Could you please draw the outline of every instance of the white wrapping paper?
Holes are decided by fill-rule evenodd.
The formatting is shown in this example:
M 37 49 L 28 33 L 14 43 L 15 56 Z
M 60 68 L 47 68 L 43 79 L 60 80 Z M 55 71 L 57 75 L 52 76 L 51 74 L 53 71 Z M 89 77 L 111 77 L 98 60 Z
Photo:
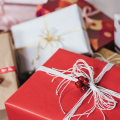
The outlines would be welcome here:
M 76 53 L 89 54 L 91 55 L 92 53 L 88 37 L 87 32 L 81 28 L 81 27 L 85 28 L 84 22 L 82 17 L 80 8 L 75 4 L 55 12 L 45 15 L 44 17 L 46 21 L 49 32 L 53 32 L 54 35 L 52 36 L 56 36 L 74 29 L 80 27 L 80 28 L 81 29 L 60 36 L 60 42 L 52 42 L 53 47 L 52 47 L 54 52 L 63 47 L 65 49 Z M 45 25 L 43 17 L 40 17 L 35 19 L 16 25 L 11 28 L 13 35 L 14 40 L 16 49 L 29 45 L 36 42 L 40 41 L 42 39 L 38 36 L 44 34 L 41 32 L 45 32 Z M 33 71 L 32 64 L 31 64 L 33 59 L 37 57 L 37 51 L 38 45 L 35 45 L 35 46 L 20 50 L 18 50 L 19 57 L 21 70 L 23 72 Z M 40 48 L 40 59 L 35 62 L 35 65 L 36 69 L 40 66 L 50 58 L 52 54 L 49 45 L 48 45 L 43 49 Z
M 22 4 L 32 4 L 36 5 L 43 4 L 47 2 L 47 0 L 4 0 L 6 4 L 7 3 L 11 3 Z
M 120 14 L 116 14 L 114 15 L 114 26 L 115 26 L 115 32 L 114 32 L 114 35 L 115 35 L 115 44 L 117 47 L 115 47 L 115 48 L 117 52 L 120 53 L 120 50 L 119 50 L 120 49 Z M 118 49 L 119 48 L 119 49 Z
M 114 14 L 120 13 L 120 0 L 85 0 L 100 10 L 112 19 L 114 19 Z

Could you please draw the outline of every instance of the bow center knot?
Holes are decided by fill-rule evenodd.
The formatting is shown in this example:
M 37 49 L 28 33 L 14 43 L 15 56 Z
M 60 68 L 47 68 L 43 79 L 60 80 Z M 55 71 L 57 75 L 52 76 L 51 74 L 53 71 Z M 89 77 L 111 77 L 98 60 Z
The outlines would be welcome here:
M 91 82 L 90 81 L 89 86 L 92 90 L 93 91 L 98 91 L 98 88 L 97 88 L 95 83 L 93 82 Z

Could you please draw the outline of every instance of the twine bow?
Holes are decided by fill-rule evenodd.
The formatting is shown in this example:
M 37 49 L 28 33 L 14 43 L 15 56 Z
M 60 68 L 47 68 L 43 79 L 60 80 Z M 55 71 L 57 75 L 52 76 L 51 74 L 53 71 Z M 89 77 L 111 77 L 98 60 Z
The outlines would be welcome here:
M 115 64 L 120 63 L 120 58 L 116 58 L 112 59 L 113 57 L 117 55 L 117 53 L 114 53 L 113 55 L 106 59 L 101 55 L 103 54 L 98 53 L 94 53 L 94 55 L 98 55 L 100 57 L 95 57 L 96 59 L 109 63 Z
M 0 4 L 1 10 L 0 19 L 2 20 L 0 20 L 4 25 L 5 26 L 1 27 L 0 28 L 1 29 L 5 31 L 11 30 L 10 29 L 11 26 L 16 24 L 19 23 L 18 20 L 17 20 L 13 17 L 11 15 L 7 15 L 5 14 L 4 5 L 4 0 L 0 0 Z
M 111 90 L 105 88 L 101 86 L 96 86 L 95 82 L 96 83 L 99 83 L 100 81 L 107 71 L 109 71 L 113 66 L 113 64 L 109 63 L 105 66 L 99 75 L 95 78 L 94 77 L 94 72 L 93 67 L 88 65 L 84 60 L 80 59 L 76 61 L 76 63 L 72 66 L 74 67 L 67 70 L 51 69 L 43 66 L 38 69 L 39 70 L 45 72 L 50 75 L 55 77 L 52 79 L 52 83 L 57 77 L 62 77 L 63 79 L 58 86 L 56 90 L 56 94 L 58 95 L 59 91 L 60 93 L 59 101 L 60 105 L 60 106 L 64 114 L 65 114 L 65 112 L 61 104 L 61 97 L 63 92 L 70 83 L 72 81 L 78 81 L 78 77 L 82 76 L 89 79 L 89 89 L 87 91 L 79 100 L 75 105 L 68 113 L 64 118 L 63 120 L 69 120 L 73 117 L 78 116 L 78 120 L 84 115 L 87 115 L 87 118 L 97 107 L 100 110 L 105 120 L 105 116 L 103 112 L 103 110 L 111 110 L 115 108 L 117 102 L 116 102 L 112 96 L 117 97 L 115 98 L 120 98 L 120 93 L 115 92 Z M 77 110 L 82 104 L 83 102 L 92 92 L 92 95 L 89 101 L 88 100 L 88 104 L 93 96 L 94 98 L 94 104 L 92 108 L 88 110 L 81 114 L 78 114 L 74 115 L 74 114 Z M 89 74 L 88 74 L 83 70 L 87 70 Z M 61 93 L 60 91 L 61 90 Z
M 52 55 L 53 53 L 53 49 L 54 45 L 53 47 L 52 42 L 56 42 L 61 44 L 63 48 L 63 45 L 61 41 L 60 42 L 60 37 L 63 35 L 65 35 L 78 30 L 82 29 L 86 31 L 86 29 L 81 26 L 74 29 L 68 31 L 56 36 L 51 35 L 53 34 L 48 30 L 48 27 L 46 21 L 45 16 L 43 16 L 43 19 L 45 27 L 45 33 L 43 35 L 39 35 L 39 37 L 42 39 L 39 41 L 26 46 L 22 47 L 16 50 L 20 50 L 25 49 L 31 47 L 35 45 L 38 45 L 37 50 L 37 57 L 36 58 L 32 60 L 32 66 L 35 71 L 35 64 L 34 66 L 35 61 L 39 60 L 40 56 L 40 48 L 43 49 L 48 45 L 49 45 L 51 52 Z

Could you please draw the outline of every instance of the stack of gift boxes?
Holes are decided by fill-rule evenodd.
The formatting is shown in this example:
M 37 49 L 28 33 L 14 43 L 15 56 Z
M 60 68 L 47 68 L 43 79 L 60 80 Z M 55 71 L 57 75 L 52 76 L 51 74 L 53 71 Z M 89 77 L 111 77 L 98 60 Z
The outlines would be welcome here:
M 120 14 L 115 14 L 113 19 L 113 13 L 118 13 L 120 10 L 115 9 L 114 11 L 107 11 L 108 8 L 104 7 L 105 1 L 94 2 L 94 0 L 42 0 L 2 0 L 0 3 L 1 8 L 0 19 L 0 57 L 1 55 L 0 64 L 0 120 L 73 120 L 92 120 L 96 119 L 101 120 L 120 120 L 119 110 L 120 112 L 120 90 L 119 86 L 120 80 L 120 46 L 119 37 L 120 27 L 119 29 L 120 21 Z

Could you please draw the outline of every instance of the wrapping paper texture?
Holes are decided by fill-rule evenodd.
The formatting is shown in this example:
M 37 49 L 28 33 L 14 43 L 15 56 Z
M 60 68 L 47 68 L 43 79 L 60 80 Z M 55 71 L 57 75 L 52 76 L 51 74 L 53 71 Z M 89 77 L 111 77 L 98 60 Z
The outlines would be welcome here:
M 114 54 L 116 53 L 112 51 L 105 48 L 103 48 L 99 50 L 98 53 L 99 53 L 106 59 L 107 59 L 113 55 Z M 111 60 L 116 59 L 114 58 L 119 58 L 120 59 L 120 55 L 118 54 L 115 55 L 115 56 L 110 59 Z M 117 62 L 120 62 L 120 60 L 116 60 L 117 61 L 113 61 L 117 64 L 116 65 L 120 66 L 120 63 Z M 97 57 L 101 57 L 98 55 L 94 55 L 95 59 Z
M 8 73 L 0 74 L 0 78 L 4 79 L 3 80 L 1 84 L 0 82 L 0 120 L 7 120 L 7 116 L 5 108 L 4 103 L 18 88 L 19 84 L 18 79 L 16 73 L 17 72 L 10 72 Z M 9 34 L 7 33 L 2 33 L 4 34 L 0 34 L 0 68 L 6 68 L 4 67 L 15 66 L 16 68 L 15 55 L 14 57 L 14 52 L 10 38 Z
M 82 16 L 81 15 L 81 11 L 77 5 L 73 5 L 71 6 L 70 6 L 61 10 L 57 11 L 53 13 L 48 14 L 43 17 L 40 17 L 23 23 L 16 25 L 11 28 L 15 44 L 16 49 L 18 49 L 18 52 L 20 60 L 20 68 L 22 73 L 26 72 L 31 71 L 33 70 L 32 63 L 33 59 L 37 57 L 37 53 L 38 45 L 34 45 L 34 46 L 19 50 L 21 48 L 39 41 L 43 41 L 42 40 L 39 36 L 40 35 L 47 37 L 43 34 L 46 34 L 46 26 L 47 24 L 47 28 L 51 35 L 53 32 L 53 37 L 55 36 L 62 35 L 58 38 L 59 42 L 51 42 L 53 51 L 53 53 L 57 50 L 62 47 L 67 50 L 72 51 L 76 53 L 79 53 L 92 55 L 92 51 L 90 46 L 88 37 L 83 20 Z M 41 46 L 39 51 L 40 53 L 40 57 L 35 63 L 35 67 L 36 69 L 41 65 L 47 60 L 51 57 L 52 53 L 51 48 L 50 50 L 50 46 L 48 43 L 42 50 L 42 44 L 46 43 L 44 42 L 39 45 Z M 79 27 L 80 27 L 80 29 L 73 31 L 69 33 L 69 31 L 70 31 Z M 68 13 L 71 12 L 71 14 Z M 62 34 L 65 33 L 67 34 Z M 69 18 L 69 22 L 68 20 Z M 74 21 L 74 25 L 73 23 Z
M 59 96 L 56 95 L 56 89 L 58 85 L 62 79 L 61 78 L 57 78 L 53 83 L 51 81 L 53 77 L 41 71 L 36 71 L 33 75 L 13 96 L 6 101 L 6 107 L 9 120 L 29 120 L 27 119 L 34 120 L 62 120 L 65 116 L 67 114 L 63 114 L 59 104 Z M 93 66 L 95 72 L 94 77 L 96 77 L 102 70 L 106 64 L 107 63 L 98 60 L 81 55 L 70 52 L 60 49 L 43 65 L 50 68 L 54 68 L 64 70 L 66 70 L 72 67 L 75 62 L 79 59 L 81 59 L 85 60 L 88 64 L 88 65 Z M 66 113 L 68 113 L 78 101 L 83 94 L 80 90 L 76 87 L 74 82 L 71 82 L 67 88 L 65 90 L 62 95 L 61 102 L 64 109 Z M 106 73 L 100 82 L 99 85 L 105 87 L 105 88 L 113 90 L 117 92 L 120 92 L 119 83 L 120 76 L 119 71 L 120 71 L 120 67 L 116 66 L 113 67 L 113 68 Z M 118 102 L 116 108 L 113 110 L 103 111 L 106 117 L 106 120 L 114 120 L 112 119 L 119 120 L 120 118 L 119 112 L 120 110 L 120 100 L 115 98 L 116 101 Z M 94 101 L 93 97 L 91 100 L 89 104 L 88 105 L 89 98 L 90 100 L 91 94 L 83 103 L 76 113 L 80 114 L 84 112 L 93 106 Z M 97 109 L 88 117 L 85 116 L 81 117 L 81 120 L 93 120 L 97 119 L 98 120 L 102 120 L 103 118 L 102 114 L 101 114 L 100 110 Z M 75 120 L 78 118 L 77 117 L 71 119 L 71 120 Z
M 5 108 L 4 110 L 0 110 L 0 120 L 8 120 L 7 114 Z

